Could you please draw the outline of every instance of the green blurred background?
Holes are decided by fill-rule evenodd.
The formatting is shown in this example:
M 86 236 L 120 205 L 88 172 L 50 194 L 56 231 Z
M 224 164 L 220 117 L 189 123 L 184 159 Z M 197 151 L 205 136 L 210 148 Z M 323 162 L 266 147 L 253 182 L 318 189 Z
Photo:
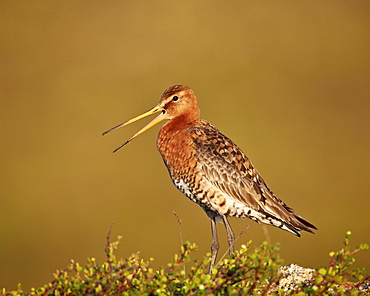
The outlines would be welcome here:
M 55 270 L 65 268 L 72 258 L 83 263 L 90 256 L 104 261 L 105 240 L 110 224 L 114 221 L 112 237 L 124 236 L 117 255 L 125 257 L 139 250 L 144 259 L 155 258 L 154 266 L 163 266 L 180 247 L 180 237 L 174 210 L 182 220 L 183 238 L 199 245 L 195 258 L 201 258 L 209 250 L 211 237 L 208 219 L 201 209 L 186 198 L 172 185 L 155 145 L 159 125 L 138 138 L 115 154 L 111 151 L 148 122 L 144 120 L 102 137 L 102 132 L 153 107 L 167 87 L 180 83 L 190 86 L 197 95 L 203 118 L 213 123 L 238 144 L 249 157 L 275 193 L 319 229 L 316 235 L 304 234 L 301 239 L 275 228 L 267 227 L 271 242 L 282 242 L 282 256 L 286 262 L 316 268 L 327 264 L 329 251 L 340 249 L 346 230 L 353 231 L 353 245 L 369 241 L 370 203 L 369 194 L 370 36 L 369 1 L 212 1 L 38 1 L 0 1 L 0 68 L 1 128 L 0 287 L 14 289 L 19 281 L 26 290 L 47 283 Z M 238 246 L 251 238 L 256 245 L 267 238 L 263 228 L 249 220 L 230 219 L 237 235 L 249 224 L 249 229 L 238 242 Z M 370 254 L 365 252 L 358 257 L 358 266 L 370 267 Z M 227 244 L 223 227 L 218 224 L 223 253 Z

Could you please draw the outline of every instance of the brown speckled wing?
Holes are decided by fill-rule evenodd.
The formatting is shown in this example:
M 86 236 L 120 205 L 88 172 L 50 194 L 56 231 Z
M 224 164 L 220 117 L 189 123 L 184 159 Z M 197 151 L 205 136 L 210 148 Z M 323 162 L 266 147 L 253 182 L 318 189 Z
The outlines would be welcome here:
M 222 193 L 227 196 L 262 214 L 258 219 L 253 219 L 264 223 L 271 224 L 276 226 L 280 224 L 272 223 L 273 218 L 281 222 L 281 228 L 285 226 L 294 234 L 299 235 L 299 231 L 302 230 L 313 232 L 312 229 L 317 229 L 313 225 L 306 221 L 297 214 L 275 195 L 268 187 L 258 172 L 249 160 L 236 144 L 223 134 L 213 125 L 206 121 L 201 120 L 199 125 L 190 129 L 191 135 L 196 146 L 198 167 L 201 167 L 202 173 L 207 180 Z

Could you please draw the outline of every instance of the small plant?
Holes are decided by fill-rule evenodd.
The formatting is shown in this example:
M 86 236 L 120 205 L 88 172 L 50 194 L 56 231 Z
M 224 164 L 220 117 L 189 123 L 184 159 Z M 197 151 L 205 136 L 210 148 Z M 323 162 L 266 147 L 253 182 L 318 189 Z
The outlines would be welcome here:
M 369 294 L 370 277 L 366 273 L 365 268 L 357 269 L 351 269 L 350 267 L 354 264 L 355 260 L 354 255 L 360 251 L 369 249 L 368 244 L 362 244 L 358 246 L 351 252 L 349 244 L 351 237 L 351 233 L 349 230 L 346 234 L 344 242 L 344 247 L 337 252 L 329 252 L 330 262 L 326 268 L 321 268 L 315 272 L 312 279 L 301 285 L 297 292 L 301 295 L 357 295 L 359 292 L 367 290 L 367 294 Z M 354 280 L 357 282 L 352 282 L 349 280 Z
M 150 266 L 153 259 L 145 261 L 136 253 L 125 259 L 117 259 L 114 253 L 118 247 L 121 236 L 117 241 L 110 243 L 108 233 L 106 251 L 107 260 L 100 266 L 93 257 L 83 266 L 73 260 L 65 270 L 59 270 L 54 273 L 54 280 L 38 289 L 31 289 L 30 293 L 25 293 L 20 286 L 14 291 L 7 291 L 3 289 L 1 295 L 164 295 L 278 295 L 359 295 L 368 293 L 369 280 L 364 269 L 350 269 L 355 260 L 353 256 L 360 251 L 369 248 L 366 244 L 361 245 L 351 252 L 349 245 L 351 233 L 347 232 L 343 248 L 337 252 L 331 252 L 329 265 L 325 268 L 314 271 L 312 277 L 304 282 L 296 284 L 294 289 L 286 291 L 278 287 L 282 276 L 278 269 L 282 266 L 282 262 L 279 258 L 279 246 L 264 242 L 258 247 L 252 250 L 249 242 L 243 246 L 228 259 L 222 259 L 212 271 L 208 274 L 208 266 L 210 262 L 209 253 L 201 262 L 193 261 L 187 274 L 185 270 L 185 264 L 191 262 L 190 256 L 197 248 L 195 244 L 187 242 L 182 245 L 179 254 L 175 254 L 173 260 L 166 267 L 155 270 Z M 349 278 L 356 282 L 348 282 Z

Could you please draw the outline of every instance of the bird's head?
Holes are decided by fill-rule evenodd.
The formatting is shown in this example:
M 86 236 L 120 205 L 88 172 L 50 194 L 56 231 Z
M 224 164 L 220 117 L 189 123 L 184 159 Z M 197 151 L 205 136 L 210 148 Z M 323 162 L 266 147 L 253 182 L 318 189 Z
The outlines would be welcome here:
M 200 112 L 198 106 L 195 94 L 189 87 L 182 85 L 174 85 L 166 90 L 162 95 L 158 105 L 146 112 L 140 115 L 114 127 L 104 132 L 103 135 L 104 135 L 113 130 L 127 125 L 147 116 L 160 112 L 160 114 L 149 123 L 136 133 L 124 143 L 115 149 L 113 152 L 115 152 L 135 138 L 163 120 L 171 120 L 175 118 L 181 119 L 182 121 L 189 122 L 199 119 Z

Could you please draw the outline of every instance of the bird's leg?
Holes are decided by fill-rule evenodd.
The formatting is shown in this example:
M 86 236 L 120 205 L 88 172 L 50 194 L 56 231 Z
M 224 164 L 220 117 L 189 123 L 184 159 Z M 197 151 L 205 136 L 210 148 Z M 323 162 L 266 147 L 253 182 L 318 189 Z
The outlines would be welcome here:
M 210 217 L 211 223 L 212 236 L 211 255 L 211 262 L 209 268 L 209 273 L 210 273 L 215 263 L 217 255 L 220 245 L 218 239 L 217 229 L 216 224 L 216 220 L 215 216 L 211 216 L 213 217 Z
M 234 250 L 235 236 L 231 227 L 228 221 L 226 216 L 223 215 L 222 217 L 227 233 L 229 248 L 229 253 L 230 255 L 234 253 Z

